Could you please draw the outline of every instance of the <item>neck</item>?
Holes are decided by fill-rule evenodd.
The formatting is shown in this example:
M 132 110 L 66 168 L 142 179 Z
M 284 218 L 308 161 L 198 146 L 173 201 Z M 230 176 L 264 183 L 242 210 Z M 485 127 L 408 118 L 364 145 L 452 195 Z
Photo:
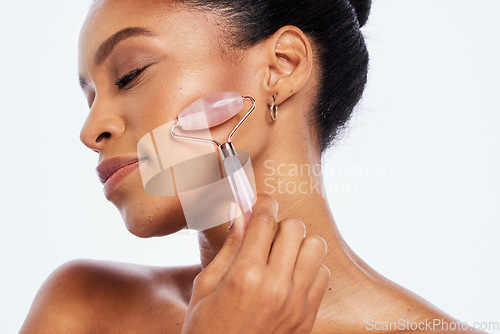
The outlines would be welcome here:
M 324 190 L 323 183 L 320 154 L 312 144 L 313 140 L 308 139 L 308 129 L 299 127 L 293 130 L 277 128 L 275 137 L 268 139 L 267 145 L 269 149 L 257 155 L 252 155 L 252 163 L 256 184 L 257 192 L 269 194 L 277 200 L 279 206 L 278 211 L 278 221 L 288 218 L 300 219 L 305 225 L 309 236 L 318 235 L 326 241 L 328 248 L 327 255 L 322 263 L 330 269 L 332 279 L 335 278 L 335 290 L 331 281 L 324 299 L 324 305 L 345 302 L 341 297 L 356 292 L 351 289 L 362 286 L 379 275 L 359 258 L 344 241 L 336 225 Z M 228 230 L 228 223 L 199 233 L 199 241 L 201 264 L 203 269 L 214 259 L 224 243 Z M 284 124 L 303 124 L 300 122 L 288 122 Z M 297 134 L 292 138 L 286 133 Z M 283 138 L 290 138 L 286 142 Z M 360 284 L 353 284 L 356 280 Z
M 350 250 L 343 240 L 337 228 L 324 191 L 320 161 L 297 163 L 296 159 L 285 159 L 281 157 L 280 161 L 271 159 L 262 160 L 254 164 L 254 173 L 256 177 L 257 193 L 266 193 L 272 196 L 277 200 L 279 205 L 278 214 L 278 221 L 288 218 L 298 218 L 306 225 L 307 235 L 317 235 L 326 240 L 328 247 L 328 254 L 324 264 L 331 269 L 337 267 L 340 261 L 345 261 Z M 199 239 L 200 255 L 202 268 L 206 267 L 218 253 L 224 243 L 228 229 L 228 224 L 223 224 L 199 233 Z

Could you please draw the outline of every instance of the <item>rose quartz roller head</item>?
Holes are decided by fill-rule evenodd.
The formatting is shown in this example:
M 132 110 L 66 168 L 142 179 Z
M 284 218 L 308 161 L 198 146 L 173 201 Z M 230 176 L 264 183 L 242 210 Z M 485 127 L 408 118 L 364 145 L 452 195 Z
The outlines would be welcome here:
M 255 202 L 255 195 L 247 178 L 232 142 L 232 137 L 235 132 L 255 108 L 255 100 L 251 97 L 242 97 L 238 92 L 225 92 L 204 97 L 194 102 L 183 110 L 178 116 L 178 120 L 172 125 L 171 133 L 174 138 L 209 143 L 216 145 L 222 160 L 222 164 L 229 181 L 232 192 L 248 223 L 252 211 L 252 207 Z M 183 130 L 188 131 L 206 129 L 221 124 L 235 116 L 243 107 L 243 100 L 251 101 L 253 106 L 234 128 L 229 135 L 226 143 L 222 144 L 214 140 L 185 136 L 175 133 L 175 129 L 180 126 Z
M 243 109 L 243 100 L 239 93 L 233 92 L 224 92 L 205 97 L 194 102 L 183 110 L 178 116 L 178 120 L 180 125 L 183 130 L 188 131 L 206 129 L 216 126 L 230 119 Z

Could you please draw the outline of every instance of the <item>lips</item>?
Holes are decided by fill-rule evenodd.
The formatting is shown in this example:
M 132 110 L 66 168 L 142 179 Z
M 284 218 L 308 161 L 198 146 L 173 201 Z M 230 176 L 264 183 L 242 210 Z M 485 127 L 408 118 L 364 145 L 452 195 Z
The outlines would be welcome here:
M 96 171 L 98 177 L 104 185 L 112 175 L 123 168 L 133 164 L 137 163 L 138 161 L 137 157 L 113 157 L 115 158 L 110 158 L 102 162 L 97 166 Z

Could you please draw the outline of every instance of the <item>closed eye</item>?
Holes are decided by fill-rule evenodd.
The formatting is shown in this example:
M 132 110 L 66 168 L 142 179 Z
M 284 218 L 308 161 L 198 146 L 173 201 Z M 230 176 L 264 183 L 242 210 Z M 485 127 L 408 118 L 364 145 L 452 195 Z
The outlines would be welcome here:
M 151 65 L 149 65 L 142 68 L 133 70 L 123 76 L 114 82 L 117 87 L 120 89 L 128 88 L 127 87 L 136 77 L 148 67 Z

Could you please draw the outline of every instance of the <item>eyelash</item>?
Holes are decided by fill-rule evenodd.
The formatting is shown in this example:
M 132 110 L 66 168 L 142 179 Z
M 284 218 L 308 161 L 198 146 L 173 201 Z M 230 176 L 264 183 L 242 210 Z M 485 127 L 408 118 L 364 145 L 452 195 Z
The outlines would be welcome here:
M 146 67 L 139 69 L 140 68 L 131 71 L 115 81 L 115 85 L 120 89 L 126 88 L 127 85 L 134 79 L 143 71 L 149 66 L 146 66 Z

